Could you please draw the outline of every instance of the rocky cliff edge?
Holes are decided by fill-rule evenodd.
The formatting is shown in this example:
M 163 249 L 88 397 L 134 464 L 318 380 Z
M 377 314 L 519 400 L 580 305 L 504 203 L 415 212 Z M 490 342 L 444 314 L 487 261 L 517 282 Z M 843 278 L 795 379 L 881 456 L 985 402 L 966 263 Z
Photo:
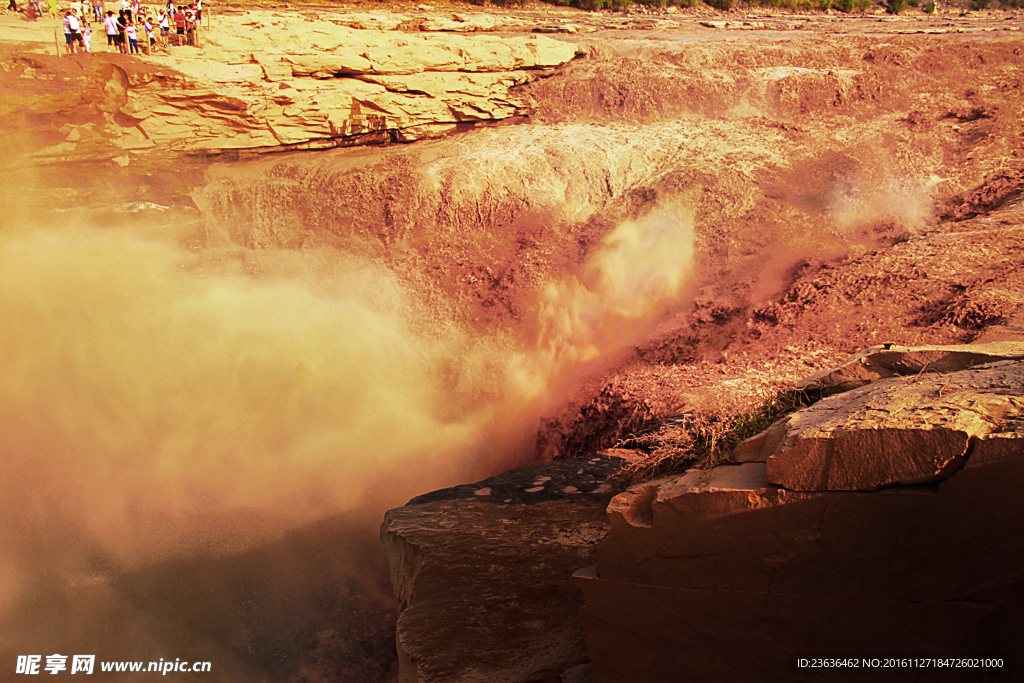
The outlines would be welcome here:
M 689 680 L 805 681 L 790 660 L 797 654 L 1003 655 L 1021 651 L 1024 640 L 1024 584 L 1021 580 L 1024 540 L 1017 529 L 1024 507 L 1017 492 L 1024 483 L 1024 345 L 1009 342 L 985 345 L 909 348 L 887 345 L 866 350 L 841 367 L 801 384 L 823 388 L 862 385 L 826 398 L 782 420 L 735 450 L 733 462 L 636 486 L 614 498 L 609 507 L 610 533 L 596 553 L 596 567 L 576 574 L 586 602 L 581 614 L 597 681 L 671 681 L 685 671 Z M 980 680 L 975 672 L 954 672 L 948 680 Z M 1013 680 L 1005 670 L 988 672 L 993 680 Z M 891 680 L 896 673 L 875 672 L 875 680 Z
M 99 52 L 59 57 L 27 51 L 12 55 L 0 74 L 7 97 L 0 111 L 0 122 L 22 134 L 4 143 L 10 164 L 20 161 L 11 153 L 26 154 L 37 163 L 112 158 L 125 165 L 133 155 L 152 153 L 217 153 L 301 147 L 411 140 L 443 134 L 462 124 L 505 119 L 527 113 L 529 101 L 513 89 L 574 58 L 576 45 L 541 35 L 454 31 L 422 22 L 406 30 L 363 30 L 345 14 L 301 15 L 291 12 L 255 10 L 217 14 L 212 27 L 199 32 L 199 49 L 187 46 L 136 56 Z M 454 24 L 480 30 L 479 23 L 466 18 Z
M 889 344 L 869 348 L 835 370 L 808 378 L 801 386 L 833 393 L 740 445 L 722 465 L 640 484 L 612 498 L 605 512 L 602 482 L 622 465 L 618 458 L 602 456 L 523 468 L 480 483 L 430 494 L 388 513 L 382 532 L 402 613 L 398 625 L 403 681 L 711 681 L 805 681 L 789 660 L 800 653 L 995 655 L 1024 651 L 1023 539 L 1018 528 L 1024 505 L 1018 493 L 1024 482 L 1024 343 L 1002 343 L 907 348 Z M 567 589 L 567 577 L 573 570 L 582 599 Z M 973 680 L 977 672 L 953 672 L 950 680 Z

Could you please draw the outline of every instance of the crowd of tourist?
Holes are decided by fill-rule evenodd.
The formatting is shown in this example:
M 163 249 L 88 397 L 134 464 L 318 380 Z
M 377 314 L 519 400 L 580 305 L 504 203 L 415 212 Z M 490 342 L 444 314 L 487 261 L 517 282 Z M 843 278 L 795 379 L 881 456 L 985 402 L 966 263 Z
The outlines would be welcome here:
M 105 9 L 104 0 L 71 0 L 70 5 L 62 10 L 58 8 L 57 0 L 28 0 L 27 14 L 38 19 L 46 13 L 52 18 L 62 20 L 66 54 L 87 53 L 92 51 L 92 23 L 101 23 L 107 39 L 106 51 L 132 54 L 147 53 L 172 46 L 197 45 L 197 31 L 202 21 L 202 0 L 195 0 L 186 5 L 175 5 L 173 0 L 168 0 L 166 7 L 154 10 L 141 7 L 139 0 L 120 0 L 121 6 L 116 15 L 114 11 Z M 17 0 L 9 0 L 9 10 L 18 11 Z

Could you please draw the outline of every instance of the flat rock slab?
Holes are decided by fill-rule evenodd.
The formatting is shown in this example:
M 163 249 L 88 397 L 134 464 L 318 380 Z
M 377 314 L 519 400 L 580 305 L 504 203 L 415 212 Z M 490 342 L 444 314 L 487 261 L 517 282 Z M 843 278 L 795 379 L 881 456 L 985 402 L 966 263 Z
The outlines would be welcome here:
M 1024 411 L 1024 362 L 1004 361 L 974 369 L 938 375 L 926 374 L 908 378 L 893 377 L 825 399 L 793 415 L 787 423 L 786 437 L 767 461 L 767 477 L 770 483 L 796 491 L 869 491 L 892 485 L 930 483 L 947 478 L 964 465 L 970 440 L 1007 429 Z
M 608 531 L 605 509 L 612 492 L 602 482 L 622 465 L 621 458 L 594 457 L 523 467 L 471 485 L 454 487 L 419 496 L 405 506 L 388 511 L 381 532 L 391 567 L 392 581 L 401 611 L 397 628 L 402 681 L 449 681 L 491 683 L 559 680 L 560 675 L 585 679 L 588 656 L 579 617 L 580 597 L 570 578 L 576 569 L 593 563 L 593 551 Z
M 1002 360 L 1024 360 L 1024 342 L 1008 341 L 984 344 L 907 347 L 894 344 L 886 344 L 870 347 L 856 354 L 840 366 L 811 376 L 797 383 L 794 388 L 801 390 L 819 390 L 828 393 L 836 393 L 863 386 L 879 379 L 896 376 L 906 376 L 924 373 L 948 373 Z
M 552 500 L 586 500 L 596 503 L 606 502 L 610 498 L 612 490 L 605 482 L 624 465 L 624 459 L 613 456 L 592 456 L 521 467 L 472 484 L 461 485 L 432 492 L 418 496 L 409 501 L 408 505 L 417 505 L 440 500 L 470 499 L 501 504 L 531 504 Z

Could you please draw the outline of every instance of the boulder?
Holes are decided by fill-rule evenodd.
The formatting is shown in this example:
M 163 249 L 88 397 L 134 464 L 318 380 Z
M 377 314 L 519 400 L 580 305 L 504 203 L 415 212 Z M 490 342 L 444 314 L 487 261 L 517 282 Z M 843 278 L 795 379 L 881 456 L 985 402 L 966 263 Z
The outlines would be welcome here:
M 839 366 L 804 379 L 794 384 L 797 390 L 828 395 L 852 390 L 884 378 L 913 376 L 918 384 L 917 393 L 926 392 L 929 385 L 919 383 L 923 380 L 915 376 L 927 373 L 947 373 L 979 366 L 1024 358 L 1024 343 L 1016 340 L 981 344 L 913 347 L 903 347 L 892 344 L 882 344 L 862 350 Z M 790 416 L 785 416 L 760 433 L 743 441 L 727 454 L 726 459 L 732 463 L 764 462 L 781 450 L 790 428 Z M 1014 400 L 996 397 L 980 400 L 984 404 L 978 417 L 984 422 L 986 411 L 994 411 L 990 418 L 1002 419 L 1014 411 Z M 845 399 L 836 399 L 825 402 L 816 409 L 805 411 L 792 427 L 798 428 L 808 424 L 806 419 L 818 412 L 819 417 L 838 410 L 837 406 L 856 404 L 859 393 Z M 942 392 L 948 399 L 951 387 L 944 381 Z M 798 435 L 794 433 L 794 439 L 787 444 L 791 446 Z M 989 433 L 983 426 L 979 433 Z M 774 466 L 780 466 L 779 461 L 773 461 Z
M 1024 645 L 1024 585 L 1019 575 L 1024 546 L 1015 523 L 1024 515 L 1024 502 L 1016 493 L 1024 483 L 1024 432 L 991 434 L 978 440 L 964 469 L 935 487 L 898 487 L 873 493 L 791 492 L 767 482 L 763 464 L 753 463 L 672 477 L 619 494 L 609 506 L 611 530 L 598 550 L 596 568 L 575 574 L 585 600 L 582 617 L 596 681 L 675 681 L 681 669 L 694 680 L 799 681 L 790 665 L 793 653 L 922 654 L 1018 653 Z
M 1024 363 L 1004 361 L 975 369 L 943 374 L 924 374 L 911 378 L 893 377 L 825 399 L 793 415 L 787 422 L 787 435 L 767 461 L 768 481 L 795 491 L 872 490 L 896 484 L 922 484 L 944 479 L 963 466 L 971 440 L 1000 430 L 1024 410 Z
M 581 613 L 596 681 L 654 681 L 697 680 L 794 681 L 812 674 L 795 668 L 796 655 L 843 653 L 867 656 L 900 653 L 926 655 L 1015 653 L 1024 648 L 1024 585 L 1018 569 L 1024 561 L 1024 541 L 1016 527 L 1024 512 L 1024 427 L 1018 417 L 1024 404 L 1024 362 L 1003 360 L 970 369 L 910 377 L 890 377 L 821 401 L 768 429 L 771 440 L 778 440 L 780 423 L 789 427 L 769 461 L 722 465 L 640 484 L 615 497 L 608 506 L 610 531 L 596 552 L 596 565 L 574 575 L 586 603 Z M 970 346 L 940 352 L 970 366 Z M 903 672 L 872 671 L 870 680 L 905 680 Z M 769 433 L 740 452 L 763 453 Z M 948 680 L 976 680 L 976 672 L 953 671 Z
M 593 562 L 593 551 L 608 529 L 604 510 L 611 494 L 604 482 L 623 462 L 615 457 L 593 457 L 519 468 L 490 479 L 423 495 L 387 513 L 380 533 L 388 553 L 393 584 L 400 611 L 397 630 L 402 682 L 476 681 L 489 683 L 564 682 L 589 680 L 586 646 L 578 615 L 581 602 L 570 576 L 579 567 Z

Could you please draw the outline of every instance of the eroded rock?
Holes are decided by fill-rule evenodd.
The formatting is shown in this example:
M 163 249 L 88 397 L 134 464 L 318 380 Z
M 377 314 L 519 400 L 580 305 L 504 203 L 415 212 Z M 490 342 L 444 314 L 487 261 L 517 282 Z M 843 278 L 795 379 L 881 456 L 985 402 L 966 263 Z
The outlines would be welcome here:
M 790 426 L 773 458 L 669 477 L 630 488 L 609 503 L 610 532 L 597 551 L 597 567 L 575 574 L 585 600 L 582 616 L 596 681 L 673 681 L 682 669 L 695 680 L 794 681 L 786 658 L 793 653 L 829 652 L 1010 653 L 1024 647 L 1024 583 L 1019 579 L 1024 543 L 1016 529 L 1024 504 L 1017 492 L 1024 483 L 1024 431 L 1019 420 L 1024 362 L 1000 361 L 979 367 L 940 374 L 887 378 L 816 403 L 768 429 L 778 439 L 779 424 Z M 759 453 L 770 439 L 766 433 L 746 450 Z M 972 353 L 971 347 L 944 349 L 945 354 Z M 891 488 L 870 492 L 885 480 Z
M 896 484 L 922 484 L 946 479 L 963 466 L 971 440 L 1001 430 L 1024 409 L 1024 363 L 1005 362 L 946 374 L 925 374 L 911 378 L 893 377 L 825 399 L 797 413 L 788 420 L 786 437 L 767 461 L 768 481 L 795 491 L 872 490 Z
M 969 438 L 999 430 L 1020 412 L 1021 399 L 1012 395 L 1020 390 L 1015 361 L 1022 357 L 1024 346 L 1019 340 L 986 344 L 908 347 L 886 344 L 865 349 L 835 369 L 819 373 L 795 384 L 798 390 L 830 393 L 850 391 L 846 396 L 830 398 L 800 413 L 780 419 L 764 431 L 738 444 L 726 459 L 736 463 L 772 461 L 772 482 L 799 490 L 824 490 L 844 487 L 872 489 L 890 483 L 921 483 L 947 476 L 961 463 Z M 948 376 L 941 379 L 921 375 L 953 372 L 983 365 L 981 374 Z M 880 460 L 867 464 L 855 453 L 877 452 L 883 442 L 886 455 Z M 880 383 L 862 391 L 851 391 L 882 378 L 905 377 L 903 381 Z M 801 474 L 785 475 L 782 469 L 799 459 Z M 932 425 L 925 432 L 920 429 L 922 424 Z M 872 475 L 863 469 L 878 468 Z M 823 469 L 836 472 L 824 476 Z M 862 469 L 859 474 L 847 470 Z
M 104 53 L 57 58 L 25 54 L 13 60 L 12 83 L 34 78 L 32 96 L 12 101 L 0 115 L 23 118 L 32 109 L 31 126 L 46 132 L 31 136 L 36 161 L 108 158 L 153 149 L 166 153 L 237 149 L 262 149 L 332 140 L 373 142 L 406 141 L 445 134 L 460 124 L 507 119 L 528 112 L 529 100 L 513 90 L 575 57 L 576 45 L 544 36 L 380 31 L 357 30 L 331 21 L 274 12 L 257 11 L 217 16 L 217 30 L 201 33 L 202 51 L 179 49 L 135 57 Z M 484 24 L 452 21 L 460 26 L 477 27 Z
M 874 493 L 791 492 L 768 483 L 760 463 L 740 465 L 663 480 L 640 499 L 635 489 L 616 497 L 610 506 L 611 531 L 597 552 L 597 572 L 576 574 L 586 603 L 582 615 L 597 681 L 668 681 L 683 662 L 696 680 L 791 680 L 785 659 L 790 652 L 889 652 L 894 646 L 908 652 L 1016 652 L 1024 639 L 1021 619 L 1024 590 L 1016 569 L 1024 557 L 1024 543 L 1015 530 L 1024 505 L 1014 492 L 1024 483 L 1024 433 L 991 434 L 979 440 L 965 469 L 934 488 L 903 487 Z M 721 657 L 738 642 L 745 643 L 742 656 Z
M 592 563 L 594 548 L 607 532 L 606 506 L 611 490 L 602 482 L 622 465 L 618 458 L 595 457 L 521 468 L 480 482 L 426 494 L 388 512 L 380 533 L 388 551 L 393 584 L 401 612 L 397 628 L 402 682 L 465 681 L 523 683 L 530 681 L 586 681 L 588 676 L 586 647 L 578 616 L 581 601 L 570 577 L 577 567 Z

